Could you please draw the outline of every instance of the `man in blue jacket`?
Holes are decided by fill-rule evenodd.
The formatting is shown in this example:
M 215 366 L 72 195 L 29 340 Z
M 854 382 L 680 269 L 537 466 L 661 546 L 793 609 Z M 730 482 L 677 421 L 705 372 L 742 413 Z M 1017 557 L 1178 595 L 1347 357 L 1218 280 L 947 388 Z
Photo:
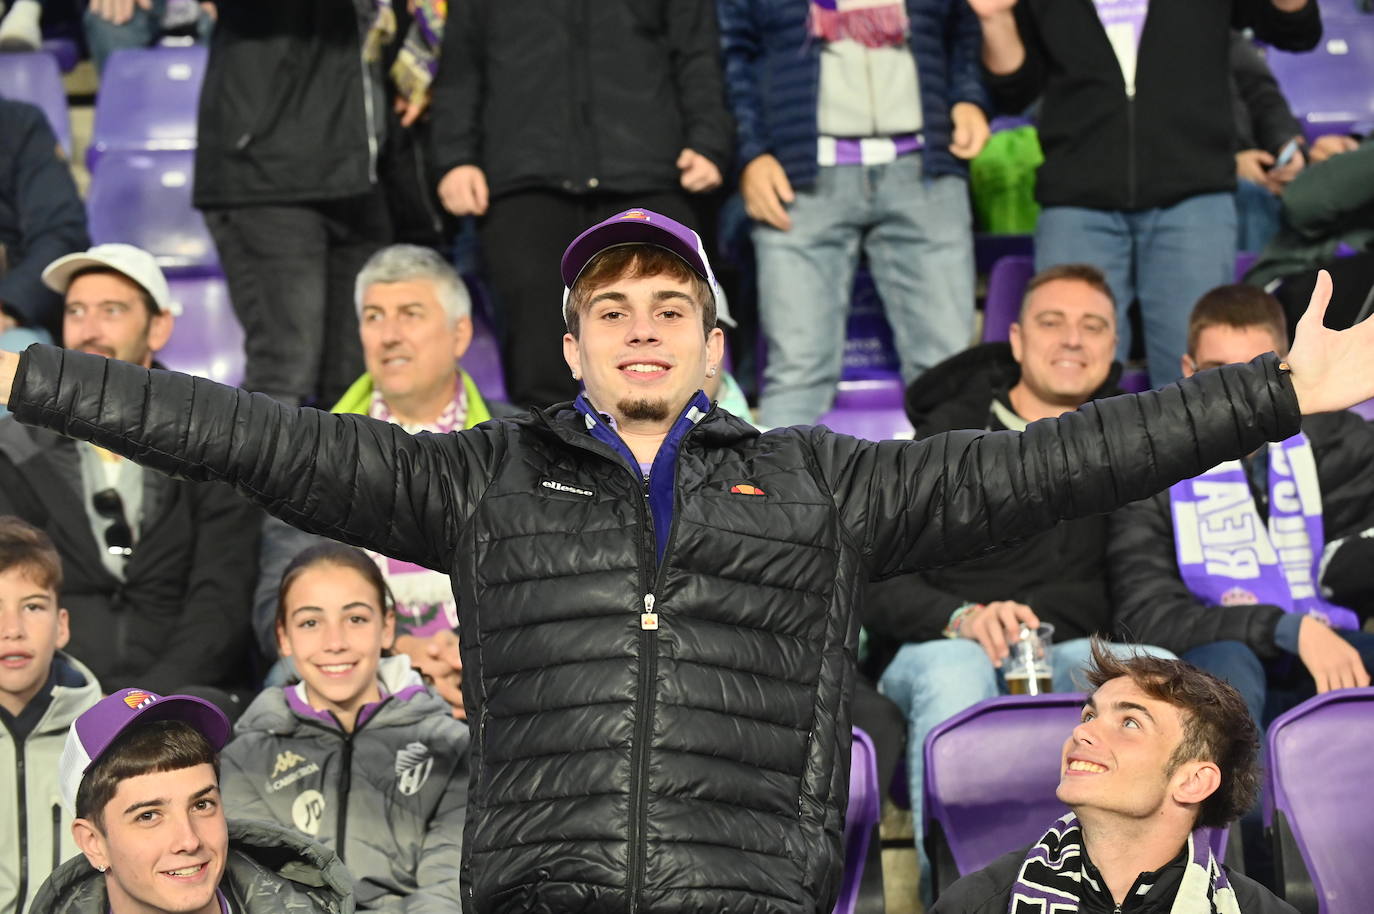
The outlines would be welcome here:
M 987 138 L 986 99 L 978 61 L 979 23 L 962 0 L 722 0 L 719 7 L 728 99 L 738 126 L 741 193 L 754 226 L 761 328 L 768 341 L 768 359 L 759 417 L 766 426 L 812 423 L 829 408 L 841 372 L 848 297 L 862 246 L 891 323 L 905 383 L 965 347 L 971 335 L 974 294 L 973 247 L 964 162 L 978 154 Z

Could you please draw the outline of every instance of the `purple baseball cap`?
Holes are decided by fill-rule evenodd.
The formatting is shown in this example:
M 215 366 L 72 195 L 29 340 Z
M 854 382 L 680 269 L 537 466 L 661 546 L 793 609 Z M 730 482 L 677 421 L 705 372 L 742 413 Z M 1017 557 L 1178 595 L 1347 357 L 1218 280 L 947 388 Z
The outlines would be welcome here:
M 222 711 L 210 702 L 188 695 L 161 696 L 147 690 L 128 688 L 116 692 L 98 702 L 78 717 L 70 727 L 59 765 L 59 780 L 63 802 L 69 811 L 74 813 L 77 793 L 86 771 L 128 727 L 136 722 L 177 720 L 187 723 L 199 732 L 216 752 L 223 748 L 231 732 L 231 725 Z
M 627 210 L 589 228 L 576 237 L 565 251 L 561 263 L 561 275 L 568 293 L 586 267 L 595 256 L 608 249 L 626 244 L 649 244 L 664 248 L 684 260 L 690 268 L 707 282 L 718 303 L 721 297 L 719 285 L 711 267 L 700 237 L 694 230 L 670 218 L 646 209 L 636 208 Z M 567 320 L 571 305 L 571 294 L 564 294 L 564 316 Z

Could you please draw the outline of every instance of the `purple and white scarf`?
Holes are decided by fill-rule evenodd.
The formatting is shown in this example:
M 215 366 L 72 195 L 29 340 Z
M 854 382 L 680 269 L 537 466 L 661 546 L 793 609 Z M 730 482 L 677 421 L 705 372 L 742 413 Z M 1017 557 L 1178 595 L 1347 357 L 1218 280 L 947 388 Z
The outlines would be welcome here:
M 1301 433 L 1287 440 L 1269 445 L 1269 519 L 1267 529 L 1259 516 L 1244 468 L 1239 461 L 1228 461 L 1195 478 L 1176 483 L 1170 491 L 1178 567 L 1183 581 L 1196 597 L 1211 606 L 1258 604 L 1276 605 L 1288 612 L 1318 615 L 1335 628 L 1359 629 L 1359 620 L 1354 612 L 1321 599 L 1318 583 L 1319 567 L 1324 541 L 1321 493 L 1310 441 Z
M 1047 832 L 1027 853 L 1012 889 L 1008 914 L 1075 914 L 1079 909 L 1083 881 L 1086 877 L 1082 833 L 1076 815 L 1071 812 L 1056 821 Z M 1173 904 L 1170 909 L 1171 914 L 1240 914 L 1239 905 L 1225 873 L 1215 859 L 1207 841 L 1196 831 L 1189 835 L 1187 849 L 1187 864 Z
M 907 42 L 908 20 L 904 0 L 811 0 L 809 30 L 811 36 L 829 41 L 850 39 L 871 48 L 895 46 Z

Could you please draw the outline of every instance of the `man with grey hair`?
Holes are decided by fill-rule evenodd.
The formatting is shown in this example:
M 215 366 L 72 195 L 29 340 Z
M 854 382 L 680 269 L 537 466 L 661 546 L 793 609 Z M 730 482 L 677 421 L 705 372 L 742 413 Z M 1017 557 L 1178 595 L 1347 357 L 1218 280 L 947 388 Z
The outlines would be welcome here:
M 334 406 L 332 412 L 361 414 L 393 422 L 409 432 L 445 433 L 474 426 L 492 417 L 511 414 L 509 406 L 487 401 L 459 363 L 472 340 L 471 301 L 464 282 L 451 265 L 432 249 L 399 243 L 379 250 L 367 261 L 357 276 L 355 298 L 366 371 Z M 464 717 L 457 632 L 457 609 L 448 575 L 370 552 L 382 570 L 396 600 L 397 619 L 396 652 L 405 653 L 451 705 L 456 717 Z M 254 605 L 254 626 L 262 650 L 271 658 L 277 652 L 273 628 L 278 588 L 285 566 L 303 549 L 323 539 L 299 531 L 272 517 L 264 523 L 259 580 Z

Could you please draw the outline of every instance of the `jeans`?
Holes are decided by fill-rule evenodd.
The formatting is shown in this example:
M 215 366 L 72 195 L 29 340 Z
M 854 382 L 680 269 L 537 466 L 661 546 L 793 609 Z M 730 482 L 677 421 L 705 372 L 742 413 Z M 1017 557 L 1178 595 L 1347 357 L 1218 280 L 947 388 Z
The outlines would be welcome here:
M 916 848 L 921 869 L 920 890 L 928 905 L 930 893 L 929 864 L 923 845 L 923 821 L 924 745 L 928 734 L 935 726 L 979 702 L 1006 693 L 1004 678 L 977 642 L 960 638 L 904 644 L 882 675 L 878 688 L 904 711 L 908 720 L 907 764 Z M 1079 638 L 1052 645 L 1051 657 L 1053 668 L 1052 688 L 1056 692 L 1085 691 L 1088 686 L 1083 672 L 1090 664 L 1090 639 Z M 1150 646 L 1113 644 L 1110 649 L 1120 657 L 1137 651 L 1160 657 L 1173 657 L 1170 652 Z
M 1263 186 L 1241 178 L 1237 183 L 1235 198 L 1237 214 L 1237 250 L 1258 254 L 1271 241 L 1281 227 L 1282 200 Z
M 151 7 L 147 11 L 134 2 L 131 17 L 127 22 L 117 25 L 89 10 L 83 15 L 83 27 L 90 52 L 99 73 L 103 72 L 108 57 L 116 50 L 128 48 L 145 48 L 154 44 L 163 33 L 163 23 L 167 0 L 152 0 Z M 197 43 L 207 43 L 214 24 L 214 19 L 201 8 L 195 27 Z
M 1238 641 L 1223 641 L 1202 645 L 1186 652 L 1181 658 L 1231 684 L 1240 693 L 1258 726 L 1263 729 L 1276 717 L 1316 694 L 1315 683 L 1298 656 L 1286 654 L 1275 660 L 1262 662 L 1250 647 Z M 1374 633 L 1337 629 L 1336 633 L 1358 650 L 1367 671 L 1374 671 Z
M 293 405 L 312 400 L 328 409 L 364 370 L 354 297 L 356 276 L 368 258 L 390 240 L 390 222 L 381 194 L 374 192 L 364 196 L 331 201 L 280 206 L 244 206 L 205 210 L 205 222 L 216 244 L 225 273 L 233 308 L 245 332 L 246 371 L 243 386 Z
M 1133 212 L 1099 210 L 1076 207 L 1045 207 L 1035 229 L 1035 265 L 1037 270 L 1064 263 L 1088 263 L 1103 271 L 1116 301 L 1118 317 L 1118 358 L 1125 362 L 1131 350 L 1131 331 L 1127 310 L 1138 298 L 1150 379 L 1154 387 L 1169 383 L 1181 377 L 1180 360 L 1186 349 L 1188 318 L 1195 303 L 1208 290 L 1234 281 L 1237 230 L 1234 194 L 1214 193 L 1195 196 L 1169 207 Z
M 974 306 L 974 269 L 971 221 L 966 180 L 952 175 L 924 180 L 921 155 L 907 155 L 890 164 L 870 166 L 849 165 L 821 167 L 815 186 L 798 190 L 788 209 L 793 227 L 785 232 L 757 222 L 752 229 L 757 265 L 761 330 L 767 342 L 767 363 L 759 410 L 759 422 L 770 427 L 812 423 L 830 408 L 842 373 L 847 313 L 854 275 L 862 246 L 891 326 L 905 383 L 967 346 L 971 340 Z

